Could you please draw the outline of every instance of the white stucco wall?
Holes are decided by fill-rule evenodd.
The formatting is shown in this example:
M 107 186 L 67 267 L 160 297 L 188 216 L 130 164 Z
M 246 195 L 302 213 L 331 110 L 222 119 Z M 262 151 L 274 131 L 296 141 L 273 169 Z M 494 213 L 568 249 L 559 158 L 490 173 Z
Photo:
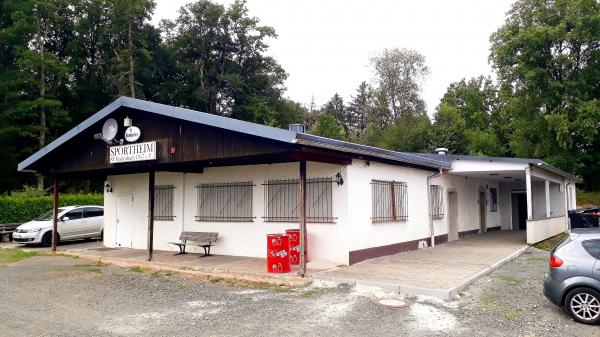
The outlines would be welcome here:
M 532 199 L 533 215 L 533 219 L 541 219 L 546 218 L 546 206 L 545 185 L 545 181 L 532 181 Z
M 480 229 L 479 206 L 478 200 L 480 188 L 485 191 L 487 201 L 486 208 L 486 228 L 496 227 L 501 225 L 500 218 L 500 211 L 504 205 L 500 197 L 500 193 L 499 184 L 495 181 L 449 174 L 445 174 L 440 177 L 433 180 L 432 184 L 438 184 L 444 186 L 444 194 L 445 214 L 443 219 L 435 220 L 436 226 L 436 235 L 440 232 L 444 234 L 448 232 L 448 191 L 452 190 L 457 194 L 458 209 L 457 217 L 458 231 L 461 232 Z M 490 195 L 489 188 L 497 188 L 498 196 L 498 211 L 494 212 L 490 211 Z
M 272 179 L 293 179 L 299 177 L 299 163 L 282 164 L 205 168 L 203 173 L 186 173 L 156 172 L 156 185 L 174 185 L 174 210 L 175 219 L 171 221 L 154 221 L 154 248 L 158 250 L 178 250 L 168 242 L 177 241 L 181 230 L 219 232 L 219 240 L 211 250 L 214 254 L 262 257 L 266 256 L 266 235 L 270 233 L 279 233 L 291 228 L 298 228 L 298 223 L 263 222 L 264 208 L 264 181 Z M 234 182 L 250 181 L 254 182 L 252 202 L 254 222 L 199 222 L 195 220 L 197 205 L 197 193 L 196 186 L 201 183 Z M 107 178 L 113 187 L 113 193 L 105 193 L 105 245 L 115 246 L 116 215 L 115 210 L 117 195 L 129 194 L 133 196 L 134 221 L 132 225 L 134 234 L 133 248 L 145 249 L 147 232 L 148 182 L 148 174 L 137 174 L 133 175 L 111 176 Z M 347 265 L 348 258 L 347 247 L 339 237 L 344 235 L 343 228 L 346 221 L 347 199 L 347 184 L 339 186 L 334 182 L 332 188 L 333 216 L 337 218 L 334 223 L 307 223 L 309 260 L 325 260 Z M 346 169 L 342 166 L 308 162 L 307 167 L 307 177 L 332 177 L 339 171 L 347 182 Z M 201 252 L 203 248 L 190 246 L 187 250 Z
M 533 244 L 539 242 L 556 235 L 560 234 L 568 229 L 567 218 L 563 216 L 537 220 L 527 220 L 527 244 Z
M 427 176 L 433 174 L 433 172 L 416 169 L 385 164 L 360 160 L 353 160 L 352 165 L 347 167 L 348 185 L 348 225 L 344 228 L 349 251 L 382 246 L 415 240 L 428 238 L 430 234 L 428 218 L 427 187 Z M 375 180 L 393 180 L 407 183 L 408 211 L 408 220 L 379 223 L 371 222 L 372 212 L 372 198 L 371 181 Z M 446 230 L 440 227 L 439 231 Z

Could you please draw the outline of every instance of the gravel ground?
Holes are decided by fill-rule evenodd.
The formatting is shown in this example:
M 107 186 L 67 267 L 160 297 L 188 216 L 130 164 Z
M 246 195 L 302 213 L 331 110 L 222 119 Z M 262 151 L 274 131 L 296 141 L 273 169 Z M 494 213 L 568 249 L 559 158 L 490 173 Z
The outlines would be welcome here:
M 307 288 L 293 289 L 228 284 L 218 279 L 200 280 L 174 275 L 108 266 L 97 266 L 86 260 L 60 256 L 40 256 L 30 258 L 0 269 L 0 292 L 4 295 L 0 305 L 0 336 L 282 336 L 376 336 L 600 336 L 600 327 L 586 326 L 575 323 L 559 309 L 550 304 L 541 294 L 541 281 L 547 265 L 547 253 L 533 248 L 519 258 L 471 286 L 459 300 L 448 302 L 425 297 L 408 298 L 375 288 L 340 286 L 319 282 Z M 405 301 L 406 306 L 398 308 L 379 304 L 380 299 Z

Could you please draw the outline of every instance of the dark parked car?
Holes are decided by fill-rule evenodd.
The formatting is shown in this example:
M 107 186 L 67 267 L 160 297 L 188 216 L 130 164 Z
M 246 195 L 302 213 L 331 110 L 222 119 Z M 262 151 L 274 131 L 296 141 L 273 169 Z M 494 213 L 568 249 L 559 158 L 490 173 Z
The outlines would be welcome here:
M 569 211 L 569 216 L 571 228 L 584 228 L 599 227 L 600 215 L 600 208 L 583 208 Z
M 564 306 L 565 310 L 578 322 L 589 324 L 600 324 L 600 228 L 581 228 L 571 230 L 567 236 L 551 251 L 549 271 L 544 280 L 544 293 L 548 299 L 558 306 Z

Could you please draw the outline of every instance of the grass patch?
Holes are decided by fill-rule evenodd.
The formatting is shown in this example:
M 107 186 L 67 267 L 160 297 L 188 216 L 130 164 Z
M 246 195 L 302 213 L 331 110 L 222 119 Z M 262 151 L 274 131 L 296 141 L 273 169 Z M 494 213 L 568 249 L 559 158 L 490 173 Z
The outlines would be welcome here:
M 506 316 L 507 320 L 513 321 L 518 318 L 518 317 L 520 313 L 521 309 L 515 308 L 511 308 L 506 312 Z
M 522 310 L 518 308 L 514 307 L 503 302 L 496 294 L 491 291 L 487 291 L 482 297 L 480 301 L 481 308 L 500 315 L 504 315 L 507 320 L 512 321 L 516 320 L 519 316 Z
M 95 264 L 77 264 L 72 266 L 72 268 L 89 272 L 94 273 L 102 273 L 102 269 L 99 268 L 100 265 L 93 263 Z
M 545 240 L 538 243 L 534 244 L 534 247 L 543 250 L 549 251 L 553 249 L 561 240 L 567 236 L 566 232 L 560 234 Z
M 293 291 L 292 289 L 286 286 L 278 286 L 274 287 L 275 292 L 282 293 L 288 293 Z
M 301 292 L 300 295 L 304 297 L 308 297 L 321 295 L 325 293 L 327 289 L 323 288 L 317 287 L 315 288 L 309 289 Z
M 577 203 L 578 207 L 582 207 L 595 206 L 597 207 L 600 206 L 600 191 L 592 191 L 588 192 L 581 190 L 577 190 L 576 196 L 577 198 Z
M 27 258 L 40 255 L 36 252 L 32 252 L 24 251 L 20 249 L 14 249 L 0 249 L 0 267 L 2 267 L 12 263 L 14 263 Z
M 518 284 L 522 282 L 522 280 L 512 275 L 507 275 L 501 274 L 497 276 L 497 277 L 505 283 L 514 285 Z
M 102 273 L 102 270 L 100 268 L 96 267 L 90 267 L 86 268 L 83 268 L 82 270 L 93 273 Z
M 139 273 L 143 273 L 144 271 L 141 267 L 135 266 L 137 267 L 133 267 L 129 268 L 129 271 L 132 272 Z

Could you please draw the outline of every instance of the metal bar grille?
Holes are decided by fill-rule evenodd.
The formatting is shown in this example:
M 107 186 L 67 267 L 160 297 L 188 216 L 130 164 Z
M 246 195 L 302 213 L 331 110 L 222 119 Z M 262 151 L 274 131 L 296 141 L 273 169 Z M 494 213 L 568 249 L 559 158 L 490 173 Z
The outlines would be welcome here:
M 372 222 L 404 221 L 408 220 L 407 207 L 407 185 L 405 182 L 373 180 L 371 183 L 372 187 Z
M 269 180 L 264 183 L 265 212 L 264 220 L 268 222 L 299 222 L 299 214 L 300 188 L 298 179 L 290 179 L 286 180 Z M 312 178 L 307 180 L 306 185 L 306 221 L 313 223 L 333 223 L 335 219 L 333 216 L 332 206 L 332 190 L 333 178 Z
M 197 213 L 195 217 L 196 221 L 235 222 L 251 222 L 254 218 L 252 215 L 252 196 L 253 186 L 252 182 L 227 182 L 225 183 L 213 183 L 197 185 Z
M 443 187 L 439 185 L 430 185 L 431 203 L 431 210 L 433 219 L 440 219 L 444 217 L 443 196 Z
M 154 220 L 170 221 L 174 220 L 175 217 L 173 213 L 173 202 L 174 192 L 175 186 L 171 185 L 155 185 L 154 206 Z

